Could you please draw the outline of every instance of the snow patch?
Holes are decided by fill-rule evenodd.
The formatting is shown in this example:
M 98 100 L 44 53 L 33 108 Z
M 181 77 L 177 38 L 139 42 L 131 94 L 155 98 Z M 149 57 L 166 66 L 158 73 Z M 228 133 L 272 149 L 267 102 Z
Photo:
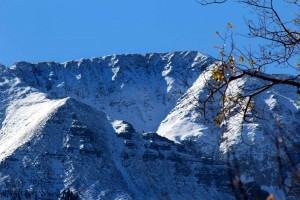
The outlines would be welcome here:
M 65 103 L 66 99 L 58 100 L 51 100 L 45 99 L 44 95 L 40 93 L 32 93 L 23 99 L 17 100 L 10 105 L 7 109 L 6 113 L 6 117 L 3 122 L 3 126 L 0 132 L 0 161 L 4 159 L 8 156 L 12 154 L 16 149 L 24 144 L 30 140 L 45 123 L 47 120 L 56 109 Z
M 275 106 L 277 101 L 276 100 L 274 97 L 274 95 L 270 95 L 270 97 L 269 98 L 265 100 L 266 103 L 269 107 L 271 111 Z

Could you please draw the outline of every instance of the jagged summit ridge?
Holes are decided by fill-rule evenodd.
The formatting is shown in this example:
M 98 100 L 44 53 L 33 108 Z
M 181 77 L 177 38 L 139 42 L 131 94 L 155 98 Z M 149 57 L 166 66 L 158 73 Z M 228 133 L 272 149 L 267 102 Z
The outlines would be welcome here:
M 166 116 L 174 106 L 181 94 L 187 90 L 189 86 L 207 66 L 211 64 L 214 59 L 196 52 L 178 52 L 174 53 L 154 54 L 139 55 L 133 54 L 108 56 L 100 58 L 88 59 L 84 59 L 62 63 L 39 63 L 35 64 L 23 62 L 16 63 L 9 69 L 27 84 L 45 93 L 49 94 L 54 98 L 63 98 L 70 96 L 107 113 L 109 116 L 127 121 L 133 124 L 138 131 L 156 131 L 160 123 Z

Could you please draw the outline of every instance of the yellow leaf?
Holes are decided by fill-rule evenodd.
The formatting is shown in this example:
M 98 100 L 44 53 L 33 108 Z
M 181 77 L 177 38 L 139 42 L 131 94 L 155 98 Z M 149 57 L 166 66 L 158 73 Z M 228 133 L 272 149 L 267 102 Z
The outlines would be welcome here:
M 219 82 L 220 81 L 223 79 L 223 74 L 219 72 L 219 73 L 216 74 L 216 78 Z
M 223 59 L 225 56 L 225 55 L 222 50 L 219 50 L 219 52 Z
M 215 67 L 212 71 L 212 79 L 218 81 L 223 81 L 224 80 L 224 76 L 222 71 L 217 67 Z
M 293 19 L 294 24 L 295 24 L 299 21 L 297 19 Z
M 234 57 L 233 56 L 229 56 L 229 62 L 232 66 L 234 63 Z
M 224 114 L 223 113 L 219 113 L 216 117 L 214 121 L 215 121 L 215 125 L 218 126 L 220 126 L 222 121 L 224 117 Z
M 231 22 L 229 22 L 227 26 L 229 28 L 233 28 L 233 26 Z
M 222 101 L 225 102 L 226 102 L 227 98 L 226 94 L 223 94 L 222 97 Z
M 254 105 L 251 101 L 248 105 L 249 108 L 252 109 L 254 108 Z
M 242 56 L 239 57 L 239 62 L 242 63 L 244 62 L 244 57 Z
M 254 60 L 248 60 L 249 65 L 252 66 L 256 63 L 255 62 Z

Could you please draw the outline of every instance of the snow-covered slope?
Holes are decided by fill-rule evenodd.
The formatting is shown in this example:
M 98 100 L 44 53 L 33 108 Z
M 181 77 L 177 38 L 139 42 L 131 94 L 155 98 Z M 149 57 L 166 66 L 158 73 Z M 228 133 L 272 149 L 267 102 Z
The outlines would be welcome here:
M 85 59 L 63 63 L 35 63 L 19 62 L 9 68 L 0 67 L 0 198 L 47 199 L 65 198 L 71 196 L 86 199 L 230 199 L 246 197 L 264 199 L 271 192 L 279 199 L 295 199 L 300 193 L 299 180 L 300 156 L 299 152 L 300 132 L 300 107 L 295 88 L 284 86 L 277 86 L 258 96 L 254 101 L 254 108 L 261 113 L 261 118 L 250 124 L 242 123 L 241 118 L 238 114 L 229 117 L 221 128 L 214 126 L 213 117 L 218 111 L 217 107 L 207 114 L 208 119 L 199 113 L 196 99 L 207 94 L 206 81 L 210 81 L 212 63 L 214 59 L 197 52 L 176 52 L 172 53 L 137 55 L 133 54 L 108 56 L 100 58 Z M 263 83 L 256 79 L 246 78 L 233 84 L 229 91 L 241 93 L 252 87 L 258 87 Z
M 99 58 L 89 59 L 85 59 L 63 63 L 39 63 L 35 64 L 23 62 L 18 63 L 10 68 L 12 72 L 22 79 L 25 83 L 46 93 L 51 94 L 53 98 L 62 98 L 70 96 L 107 113 L 108 115 L 117 119 L 128 121 L 139 131 L 156 131 L 160 123 L 168 114 L 175 105 L 178 98 L 185 92 L 207 65 L 211 63 L 213 59 L 196 52 L 177 52 L 175 53 L 136 55 L 116 55 Z
M 194 100 L 205 96 L 207 89 L 204 81 L 208 81 L 210 76 L 210 71 L 204 71 L 194 83 L 192 87 L 185 93 L 172 111 L 160 125 L 157 132 L 161 135 L 173 140 L 178 141 L 187 139 L 195 141 L 197 145 L 197 150 L 209 157 L 218 158 L 228 163 L 228 165 L 237 167 L 238 170 L 237 175 L 244 183 L 255 180 L 263 185 L 273 185 L 273 189 L 268 188 L 269 192 L 276 193 L 278 199 L 284 199 L 288 192 L 299 194 L 300 182 L 294 175 L 300 173 L 300 135 L 300 104 L 297 94 L 297 88 L 283 85 L 276 86 L 253 99 L 254 106 L 254 110 L 259 113 L 259 118 L 252 123 L 245 122 L 241 113 L 237 113 L 227 118 L 223 123 L 222 129 L 214 126 L 214 118 L 206 119 L 200 114 L 198 102 Z M 263 81 L 249 77 L 232 83 L 229 91 L 242 94 L 252 88 L 261 88 L 263 85 Z M 218 109 L 212 109 L 212 113 L 207 113 L 208 116 L 215 116 L 219 111 Z M 217 107 L 216 104 L 206 106 Z
M 216 179 L 215 172 L 226 175 L 227 167 L 208 160 L 188 151 L 182 145 L 178 145 L 153 133 L 137 134 L 131 125 L 123 121 L 112 119 L 102 112 L 69 97 L 61 99 L 49 99 L 45 94 L 20 83 L 20 79 L 11 74 L 8 70 L 3 70 L 2 75 L 8 77 L 3 80 L 3 86 L 7 83 L 12 83 L 1 88 L 2 102 L 6 102 L 5 116 L 1 130 L 0 193 L 0 199 L 55 199 L 59 197 L 63 199 L 71 196 L 86 199 L 158 199 L 162 198 L 183 199 L 199 198 L 231 199 L 230 179 L 225 179 L 219 185 L 223 188 L 217 188 L 211 185 Z M 201 180 L 200 177 L 212 176 L 210 179 Z M 201 173 L 201 169 L 206 169 L 206 174 Z

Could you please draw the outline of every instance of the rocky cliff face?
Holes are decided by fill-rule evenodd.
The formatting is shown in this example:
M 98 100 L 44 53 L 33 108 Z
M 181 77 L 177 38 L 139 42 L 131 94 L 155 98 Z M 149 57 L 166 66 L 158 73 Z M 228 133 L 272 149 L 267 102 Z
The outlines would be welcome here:
M 64 199 L 68 197 L 84 199 L 232 199 L 236 198 L 265 199 L 271 192 L 279 199 L 296 199 L 300 195 L 299 182 L 300 154 L 294 152 L 299 152 L 300 107 L 295 88 L 280 86 L 271 89 L 254 100 L 255 108 L 259 110 L 263 117 L 250 124 L 242 123 L 240 115 L 232 115 L 221 128 L 214 127 L 213 120 L 205 120 L 197 109 L 197 97 L 205 95 L 207 90 L 205 82 L 210 80 L 211 65 L 215 60 L 197 52 L 176 52 L 174 53 L 138 55 L 117 55 L 60 63 L 35 63 L 19 62 L 9 68 L 1 67 L 0 75 L 0 196 L 4 199 L 18 198 L 25 199 Z M 248 78 L 233 84 L 230 90 L 242 92 L 253 87 L 259 87 L 262 83 L 257 80 Z M 211 116 L 219 111 L 213 109 Z

